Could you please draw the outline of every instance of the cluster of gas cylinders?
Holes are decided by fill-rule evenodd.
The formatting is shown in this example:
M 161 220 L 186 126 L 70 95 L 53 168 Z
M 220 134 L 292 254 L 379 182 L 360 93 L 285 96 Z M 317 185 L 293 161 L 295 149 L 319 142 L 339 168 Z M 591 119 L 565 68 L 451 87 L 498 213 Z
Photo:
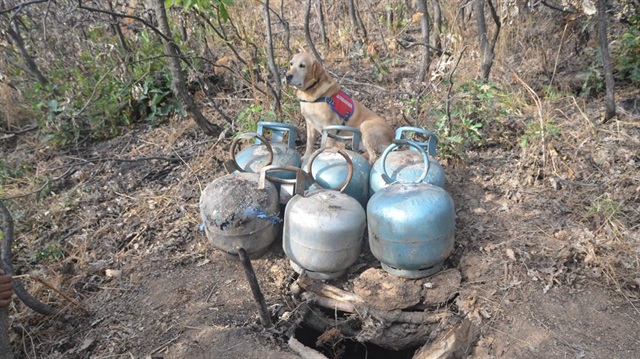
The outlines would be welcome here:
M 251 258 L 260 257 L 280 235 L 284 251 L 295 271 L 317 279 L 334 279 L 344 274 L 357 260 L 363 248 L 366 229 L 369 248 L 384 270 L 399 277 L 419 279 L 441 271 L 445 259 L 452 253 L 454 242 L 455 216 L 453 200 L 444 188 L 445 176 L 443 169 L 435 159 L 437 139 L 432 132 L 416 127 L 402 127 L 397 129 L 394 141 L 373 165 L 358 152 L 346 148 L 358 149 L 362 134 L 355 128 L 344 126 L 328 126 L 323 129 L 321 147 L 303 162 L 295 146 L 296 126 L 274 122 L 259 122 L 256 133 L 244 133 L 235 138 L 230 147 L 230 159 L 224 163 L 227 174 L 212 181 L 202 192 L 199 205 L 206 235 L 212 246 L 234 257 L 239 248 L 244 248 Z M 329 138 L 347 144 L 343 149 L 327 145 Z M 238 145 L 243 140 L 253 143 L 239 152 Z M 422 142 L 415 137 L 427 139 Z

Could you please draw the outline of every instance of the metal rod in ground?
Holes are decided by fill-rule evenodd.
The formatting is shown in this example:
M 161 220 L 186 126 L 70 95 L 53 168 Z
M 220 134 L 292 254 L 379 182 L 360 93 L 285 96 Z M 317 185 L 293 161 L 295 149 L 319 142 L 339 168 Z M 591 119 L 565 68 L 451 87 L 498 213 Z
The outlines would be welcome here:
M 258 284 L 257 278 L 253 269 L 249 258 L 245 249 L 243 248 L 237 248 L 238 254 L 245 271 L 248 280 L 251 288 L 252 294 L 257 305 L 261 324 L 265 327 L 271 327 L 272 325 L 271 321 L 265 301 Z

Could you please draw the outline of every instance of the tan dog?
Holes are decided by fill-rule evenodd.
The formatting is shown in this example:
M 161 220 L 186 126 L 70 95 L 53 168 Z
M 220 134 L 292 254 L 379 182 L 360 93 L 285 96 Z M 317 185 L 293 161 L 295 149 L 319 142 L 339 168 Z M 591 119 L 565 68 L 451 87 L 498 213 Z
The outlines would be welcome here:
M 356 100 L 352 99 L 353 109 L 348 118 L 344 119 L 333 110 L 329 103 L 323 100 L 340 93 L 339 84 L 326 72 L 318 61 L 311 55 L 307 53 L 298 53 L 292 58 L 289 69 L 286 74 L 286 83 L 297 88 L 297 95 L 300 100 L 301 111 L 306 121 L 307 133 L 306 149 L 303 158 L 308 158 L 312 152 L 312 148 L 317 134 L 321 132 L 322 128 L 329 125 L 339 125 L 343 124 L 360 130 L 362 134 L 362 144 L 367 151 L 365 155 L 371 163 L 391 144 L 394 136 L 394 130 L 382 118 L 364 106 Z

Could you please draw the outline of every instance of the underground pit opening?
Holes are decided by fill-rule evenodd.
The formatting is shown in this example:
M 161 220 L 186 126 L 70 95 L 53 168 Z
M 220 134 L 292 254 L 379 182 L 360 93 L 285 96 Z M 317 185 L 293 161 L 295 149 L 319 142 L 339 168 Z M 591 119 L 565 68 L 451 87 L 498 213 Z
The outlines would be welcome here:
M 315 350 L 323 354 L 330 359 L 411 359 L 420 346 L 401 350 L 392 350 L 386 349 L 371 343 L 361 343 L 354 339 L 342 337 L 337 330 L 335 332 L 329 331 L 322 332 L 304 325 L 295 330 L 295 338 L 306 346 Z

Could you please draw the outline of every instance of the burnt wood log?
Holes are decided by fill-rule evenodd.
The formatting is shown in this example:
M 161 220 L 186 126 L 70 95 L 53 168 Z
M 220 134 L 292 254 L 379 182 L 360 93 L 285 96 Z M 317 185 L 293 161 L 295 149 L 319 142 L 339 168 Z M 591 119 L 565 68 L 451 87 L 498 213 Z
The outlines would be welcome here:
M 377 319 L 387 323 L 404 323 L 420 325 L 427 324 L 434 324 L 446 319 L 452 315 L 447 312 L 432 313 L 424 312 L 410 312 L 398 310 L 386 311 L 367 307 L 363 305 L 358 305 L 353 303 L 340 301 L 318 295 L 314 293 L 307 292 L 302 294 L 302 297 L 309 302 L 328 309 L 337 310 L 350 313 L 356 313 L 362 316 L 370 315 Z
M 303 275 L 298 278 L 297 282 L 300 287 L 305 290 L 337 301 L 355 303 L 364 303 L 364 300 L 358 295 L 354 293 L 346 291 L 331 285 L 318 281 L 312 279 L 307 276 Z

